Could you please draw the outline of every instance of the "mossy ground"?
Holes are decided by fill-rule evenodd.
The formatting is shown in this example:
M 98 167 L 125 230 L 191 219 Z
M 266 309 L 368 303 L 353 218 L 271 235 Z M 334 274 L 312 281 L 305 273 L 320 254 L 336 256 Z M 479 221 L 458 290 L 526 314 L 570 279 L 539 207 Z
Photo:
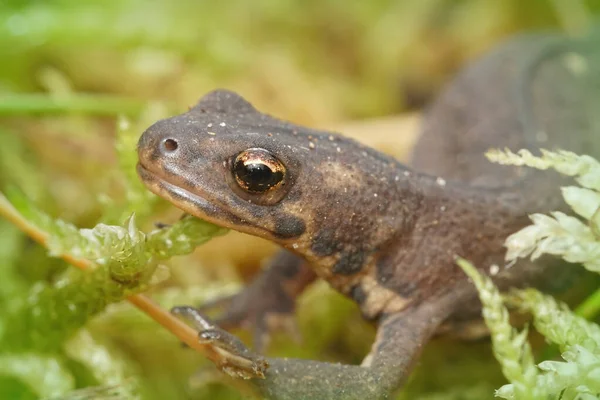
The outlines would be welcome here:
M 383 116 L 420 108 L 463 63 L 511 33 L 530 29 L 553 28 L 575 31 L 582 22 L 578 1 L 465 0 L 461 1 L 350 1 L 232 0 L 228 1 L 58 0 L 39 1 L 7 0 L 0 3 L 0 186 L 3 192 L 16 186 L 45 213 L 88 229 L 99 223 L 122 224 L 133 210 L 139 215 L 138 224 L 147 233 L 156 221 L 175 222 L 179 213 L 168 204 L 140 195 L 132 198 L 122 173 L 131 174 L 135 139 L 153 120 L 181 111 L 207 91 L 221 86 L 240 92 L 269 113 L 310 125 L 329 125 L 347 120 Z M 70 388 L 84 388 L 108 382 L 96 373 L 98 368 L 119 369 L 118 385 L 126 385 L 128 376 L 138 383 L 141 395 L 148 399 L 237 399 L 243 396 L 194 351 L 182 347 L 175 337 L 125 302 L 113 304 L 84 324 L 95 345 L 78 336 L 56 344 L 60 370 L 71 377 L 55 374 L 55 380 L 71 378 Z M 194 304 L 232 290 L 255 273 L 274 246 L 246 236 L 232 233 L 214 240 L 192 255 L 169 259 L 170 277 L 153 287 L 149 294 L 166 308 L 176 304 Z M 301 298 L 298 315 L 304 340 L 300 345 L 283 336 L 275 337 L 269 354 L 357 362 L 368 352 L 375 331 L 360 318 L 355 306 L 323 285 L 317 285 Z M 488 342 L 459 343 L 442 339 L 430 344 L 401 399 L 488 399 L 504 381 Z M 76 274 L 61 260 L 48 257 L 47 252 L 7 222 L 0 219 L 0 320 L 21 296 L 39 285 L 53 285 Z M 1 377 L 0 398 L 29 400 L 42 395 L 18 378 Z M 130 134 L 116 138 L 119 114 L 133 121 Z M 105 353 L 104 364 L 93 364 L 96 355 Z M 590 14 L 600 10 L 600 4 L 588 4 Z M 14 351 L 9 342 L 1 351 Z M 84 348 L 97 349 L 85 355 Z

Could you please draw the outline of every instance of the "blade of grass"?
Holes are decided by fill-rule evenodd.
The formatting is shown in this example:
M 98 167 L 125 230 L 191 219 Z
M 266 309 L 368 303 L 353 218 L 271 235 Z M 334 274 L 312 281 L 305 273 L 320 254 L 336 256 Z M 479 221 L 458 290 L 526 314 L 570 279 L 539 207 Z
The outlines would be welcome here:
M 51 114 L 80 113 L 100 115 L 117 115 L 121 114 L 130 115 L 134 115 L 140 113 L 145 106 L 144 102 L 133 99 L 115 96 L 91 94 L 74 94 L 67 96 L 51 96 L 47 94 L 37 93 L 30 94 L 13 94 L 0 96 L 0 116 L 7 115 Z
M 580 316 L 589 320 L 592 320 L 600 314 L 600 289 L 597 290 L 591 295 L 575 309 L 575 313 Z

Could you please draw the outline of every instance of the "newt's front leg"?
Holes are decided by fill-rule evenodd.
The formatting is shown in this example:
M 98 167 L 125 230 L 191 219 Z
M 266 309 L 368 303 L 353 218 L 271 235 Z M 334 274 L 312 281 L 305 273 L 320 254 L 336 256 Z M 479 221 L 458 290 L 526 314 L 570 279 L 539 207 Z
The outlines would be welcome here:
M 238 327 L 249 328 L 253 329 L 254 347 L 255 352 L 262 352 L 268 341 L 271 332 L 278 329 L 288 330 L 293 334 L 299 335 L 295 329 L 294 315 L 296 299 L 311 282 L 315 281 L 316 275 L 303 259 L 287 251 L 280 251 L 270 260 L 265 270 L 240 292 L 232 296 L 215 300 L 204 304 L 197 309 L 202 313 L 214 308 L 223 307 L 222 313 L 214 321 L 216 325 L 227 330 Z
M 338 399 L 343 400 L 388 399 L 394 391 L 402 385 L 424 345 L 450 313 L 453 305 L 452 299 L 444 298 L 400 313 L 384 317 L 379 327 L 377 337 L 370 354 L 366 357 L 361 366 L 337 364 L 301 359 L 264 358 L 252 352 L 230 334 L 211 324 L 194 308 L 185 308 L 188 317 L 196 322 L 201 340 L 206 340 L 206 336 L 228 338 L 227 340 L 217 340 L 210 342 L 223 350 L 226 368 L 220 367 L 231 375 L 250 378 L 262 396 L 268 399 L 281 400 Z M 266 367 L 252 376 L 251 370 L 257 366 Z

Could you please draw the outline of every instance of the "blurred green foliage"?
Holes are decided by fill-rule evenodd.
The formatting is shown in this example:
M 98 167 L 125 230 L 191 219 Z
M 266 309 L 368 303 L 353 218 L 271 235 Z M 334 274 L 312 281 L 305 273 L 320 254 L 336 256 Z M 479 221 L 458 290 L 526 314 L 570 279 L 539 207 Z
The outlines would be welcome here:
M 600 7 L 600 2 L 495 0 L 349 1 L 233 0 L 222 2 L 203 0 L 2 0 L 0 10 L 0 190 L 16 194 L 10 198 L 31 221 L 54 233 L 51 251 L 68 252 L 136 262 L 121 270 L 122 262 L 105 262 L 93 273 L 78 272 L 53 257 L 3 219 L 0 224 L 0 398 L 123 399 L 138 395 L 150 399 L 214 398 L 237 399 L 242 396 L 193 351 L 181 348 L 173 336 L 120 300 L 129 293 L 147 288 L 159 261 L 176 252 L 160 247 L 169 231 L 155 232 L 155 253 L 149 257 L 141 240 L 157 221 L 175 221 L 172 208 L 143 189 L 134 172 L 136 137 L 155 120 L 183 109 L 209 90 L 223 86 L 241 92 L 261 108 L 299 122 L 316 124 L 344 119 L 384 115 L 422 105 L 461 64 L 512 32 L 555 27 L 576 33 Z M 271 354 L 357 363 L 367 351 L 373 338 L 373 328 L 361 320 L 353 304 L 319 284 L 301 298 L 298 317 L 304 340 L 300 345 L 285 337 L 275 337 Z M 504 382 L 487 343 L 456 344 L 439 341 L 428 346 L 422 362 L 400 399 L 482 399 Z M 199 257 L 187 256 L 170 260 L 171 278 L 152 284 L 152 295 L 161 305 L 196 304 L 237 289 L 239 282 L 238 266 L 226 262 L 210 269 Z M 85 294 L 115 273 L 131 285 L 111 287 L 109 292 L 98 292 L 95 300 Z M 184 221 L 173 226 L 199 238 L 193 227 Z M 196 244 L 184 239 L 177 253 L 189 253 Z M 126 244 L 108 239 L 118 237 L 132 239 Z M 125 222 L 135 212 L 135 226 Z M 96 227 L 85 232 L 74 227 Z

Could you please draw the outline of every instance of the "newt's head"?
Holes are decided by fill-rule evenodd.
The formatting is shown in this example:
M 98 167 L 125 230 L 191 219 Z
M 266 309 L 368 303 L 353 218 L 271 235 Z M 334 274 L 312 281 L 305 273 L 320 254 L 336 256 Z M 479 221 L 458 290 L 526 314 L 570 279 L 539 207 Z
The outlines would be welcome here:
M 208 94 L 186 113 L 154 123 L 140 138 L 138 146 L 139 161 L 138 174 L 149 189 L 188 213 L 219 225 L 272 240 L 306 253 L 311 252 L 318 256 L 331 255 L 341 250 L 350 242 L 366 243 L 369 234 L 385 225 L 375 223 L 377 216 L 387 209 L 394 185 L 392 172 L 397 173 L 398 166 L 393 160 L 355 142 L 328 132 L 321 132 L 284 122 L 259 112 L 249 103 L 235 93 L 219 90 Z

